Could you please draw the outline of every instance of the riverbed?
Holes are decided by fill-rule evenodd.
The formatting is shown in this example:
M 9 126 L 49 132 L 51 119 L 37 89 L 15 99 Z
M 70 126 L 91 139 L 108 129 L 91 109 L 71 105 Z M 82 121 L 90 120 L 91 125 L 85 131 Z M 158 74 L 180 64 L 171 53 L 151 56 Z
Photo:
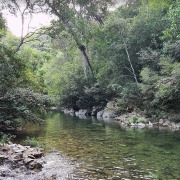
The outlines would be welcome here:
M 73 179 L 111 179 L 115 180 L 120 179 L 179 179 L 180 175 L 180 131 L 171 131 L 167 129 L 161 130 L 154 128 L 150 129 L 146 128 L 140 129 L 129 127 L 123 128 L 115 122 L 111 121 L 104 122 L 91 117 L 78 118 L 65 115 L 59 112 L 49 112 L 49 113 L 44 125 L 40 126 L 28 123 L 24 126 L 23 130 L 16 134 L 17 137 L 16 142 L 22 144 L 26 137 L 34 137 L 43 144 L 46 154 L 52 147 L 61 152 L 66 156 L 70 158 L 75 162 L 81 164 L 74 171 L 72 175 Z

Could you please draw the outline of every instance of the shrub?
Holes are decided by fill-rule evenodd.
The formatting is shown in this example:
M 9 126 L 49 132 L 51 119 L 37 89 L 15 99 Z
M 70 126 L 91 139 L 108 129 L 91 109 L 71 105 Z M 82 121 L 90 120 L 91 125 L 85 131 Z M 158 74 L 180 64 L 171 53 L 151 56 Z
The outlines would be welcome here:
M 138 121 L 138 122 L 147 123 L 147 119 L 143 118 L 139 118 Z
M 175 116 L 173 120 L 173 122 L 178 123 L 180 122 L 180 116 Z
M 130 118 L 128 118 L 126 119 L 128 123 L 131 123 L 132 121 L 132 119 Z
M 38 142 L 35 138 L 31 138 L 27 137 L 25 141 L 24 141 L 26 145 L 33 147 L 42 147 L 42 144 Z
M 136 123 L 138 121 L 138 117 L 134 115 L 133 117 L 132 115 L 133 123 Z
M 1 141 L 0 142 L 4 144 L 4 143 L 8 143 L 10 141 L 14 138 L 15 138 L 15 135 L 7 134 L 3 134 L 1 138 Z

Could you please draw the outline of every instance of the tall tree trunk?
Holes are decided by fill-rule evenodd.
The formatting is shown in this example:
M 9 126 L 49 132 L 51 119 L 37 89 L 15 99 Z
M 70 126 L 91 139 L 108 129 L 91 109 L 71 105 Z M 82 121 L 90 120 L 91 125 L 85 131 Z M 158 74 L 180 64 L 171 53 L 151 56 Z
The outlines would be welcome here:
M 65 18 L 61 17 L 60 13 L 56 10 L 58 9 L 54 9 L 56 8 L 52 6 L 51 3 L 50 4 L 47 0 L 46 3 L 47 3 L 49 7 L 51 7 L 53 12 L 68 29 L 69 32 L 74 39 L 78 47 L 82 53 L 83 57 L 83 61 L 84 65 L 86 64 L 92 77 L 94 77 L 94 75 L 92 67 L 90 63 L 89 58 L 86 52 L 86 47 L 83 45 L 82 44 L 79 40 L 79 39 L 76 33 L 73 29 L 73 28 L 70 24 Z M 84 67 L 84 71 L 86 71 L 85 65 Z M 86 77 L 86 74 L 85 75 Z
M 89 58 L 86 52 L 86 47 L 83 45 L 79 46 L 78 46 L 83 55 L 84 69 L 85 73 L 86 71 L 86 65 L 88 67 L 89 71 L 93 78 L 94 76 L 94 75 L 91 64 L 90 63 Z

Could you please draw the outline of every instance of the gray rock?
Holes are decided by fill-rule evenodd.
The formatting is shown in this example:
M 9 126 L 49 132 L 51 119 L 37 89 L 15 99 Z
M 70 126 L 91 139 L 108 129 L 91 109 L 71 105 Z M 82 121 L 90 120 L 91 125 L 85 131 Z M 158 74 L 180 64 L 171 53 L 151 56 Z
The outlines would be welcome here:
M 144 123 L 141 122 L 137 124 L 138 127 L 143 128 L 146 126 Z
M 91 116 L 92 114 L 92 116 L 96 116 L 98 112 L 102 110 L 102 107 L 98 106 L 94 106 L 92 110 Z
M 171 124 L 172 129 L 173 128 L 177 127 L 176 126 L 176 125 L 173 121 Z
M 35 157 L 34 156 L 30 154 L 29 156 L 28 154 L 28 158 L 35 159 Z
M 128 124 L 131 126 L 135 126 L 135 124 L 133 123 Z
M 160 124 L 158 122 L 154 122 L 153 125 L 154 126 L 158 126 Z
M 29 158 L 24 158 L 24 164 L 27 165 L 34 161 L 33 159 Z
M 38 158 L 42 157 L 43 153 L 39 151 L 35 152 L 33 152 L 32 155 L 33 156 L 36 158 Z
M 164 120 L 162 119 L 161 120 L 160 118 L 159 123 L 161 126 L 164 122 Z
M 88 110 L 86 109 L 80 109 L 79 111 L 79 115 L 86 115 L 88 112 Z
M 75 115 L 75 111 L 72 109 L 64 109 L 64 113 L 67 114 L 71 115 Z
M 171 122 L 168 120 L 164 120 L 166 121 L 162 124 L 165 128 L 166 127 L 170 126 Z
M 154 124 L 149 121 L 149 126 L 152 127 L 153 125 Z
M 42 168 L 42 164 L 40 162 L 36 161 L 33 161 L 29 163 L 28 166 L 29 169 L 41 169 Z
M 91 112 L 93 112 L 89 109 L 80 109 L 79 111 L 75 112 L 75 115 L 78 116 L 87 116 L 91 115 Z
M 8 176 L 11 172 L 11 171 L 8 166 L 2 166 L 0 169 L 0 176 L 2 177 L 4 177 Z
M 180 130 L 180 123 L 177 123 L 179 124 L 175 124 L 177 125 L 175 126 L 177 130 Z
M 102 117 L 104 112 L 103 111 L 99 111 L 98 113 L 97 111 L 97 117 Z
M 57 107 L 50 107 L 51 110 L 57 110 L 59 108 Z
M 118 116 L 118 112 L 117 111 L 109 110 L 107 112 L 105 109 L 102 117 L 105 118 L 114 118 Z
M 87 109 L 80 109 L 80 110 L 75 112 L 75 114 L 76 116 L 83 115 L 85 116 L 87 112 Z

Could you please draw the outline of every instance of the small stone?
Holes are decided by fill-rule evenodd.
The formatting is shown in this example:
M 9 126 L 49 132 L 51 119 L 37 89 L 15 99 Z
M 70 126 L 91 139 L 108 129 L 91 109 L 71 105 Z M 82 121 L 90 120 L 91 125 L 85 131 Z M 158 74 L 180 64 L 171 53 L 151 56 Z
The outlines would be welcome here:
M 24 161 L 25 165 L 27 165 L 35 160 L 29 158 L 25 158 Z
M 14 155 L 13 157 L 12 155 L 13 159 L 18 160 L 19 158 L 19 156 L 18 155 Z
M 153 126 L 153 122 L 152 124 L 149 120 L 149 125 L 150 127 Z
M 41 169 L 42 168 L 42 164 L 40 162 L 34 161 L 32 162 L 28 165 L 29 169 Z
M 20 170 L 26 170 L 28 169 L 24 166 L 22 166 L 21 165 Z
M 164 120 L 162 119 L 161 120 L 160 118 L 159 123 L 161 126 L 164 122 Z
M 28 155 L 28 158 L 34 159 L 36 158 L 32 155 Z
M 32 154 L 35 158 L 39 158 L 42 157 L 43 153 L 41 152 L 37 152 Z

